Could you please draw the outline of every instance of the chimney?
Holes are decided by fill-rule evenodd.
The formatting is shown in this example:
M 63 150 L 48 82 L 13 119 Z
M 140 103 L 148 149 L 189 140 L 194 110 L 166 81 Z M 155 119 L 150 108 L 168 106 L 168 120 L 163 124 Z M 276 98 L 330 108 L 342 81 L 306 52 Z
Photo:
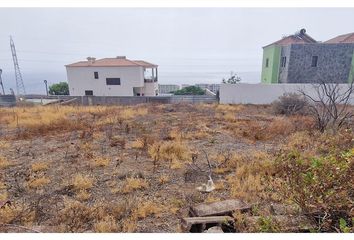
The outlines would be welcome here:
M 126 56 L 116 56 L 117 59 L 126 59 Z

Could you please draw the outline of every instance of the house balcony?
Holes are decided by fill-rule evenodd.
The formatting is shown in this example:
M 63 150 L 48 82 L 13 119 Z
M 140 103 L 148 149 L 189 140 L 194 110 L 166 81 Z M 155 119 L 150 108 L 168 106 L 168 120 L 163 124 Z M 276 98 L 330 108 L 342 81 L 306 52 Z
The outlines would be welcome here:
M 158 77 L 151 78 L 153 77 L 149 78 L 144 78 L 144 82 L 147 83 L 153 83 L 158 81 L 157 78 Z

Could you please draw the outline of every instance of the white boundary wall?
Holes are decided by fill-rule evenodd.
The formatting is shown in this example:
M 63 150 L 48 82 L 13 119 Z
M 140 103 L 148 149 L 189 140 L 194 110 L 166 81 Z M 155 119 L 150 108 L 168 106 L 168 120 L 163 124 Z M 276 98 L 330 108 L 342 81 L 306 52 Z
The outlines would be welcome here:
M 285 93 L 296 93 L 300 94 L 298 90 L 303 90 L 308 94 L 315 99 L 318 99 L 316 91 L 314 85 L 310 84 L 251 84 L 239 83 L 237 84 L 222 84 L 220 88 L 220 103 L 225 104 L 269 104 L 276 100 Z M 340 84 L 341 91 L 348 89 L 349 84 Z M 354 93 L 353 93 L 350 100 L 350 104 L 354 104 Z

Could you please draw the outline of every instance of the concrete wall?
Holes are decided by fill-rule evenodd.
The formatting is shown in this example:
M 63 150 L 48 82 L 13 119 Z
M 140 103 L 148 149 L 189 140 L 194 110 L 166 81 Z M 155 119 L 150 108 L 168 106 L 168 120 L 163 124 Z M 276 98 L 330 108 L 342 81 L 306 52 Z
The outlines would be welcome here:
M 144 96 L 157 96 L 159 92 L 158 91 L 158 83 L 156 82 L 148 82 L 144 84 Z
M 280 82 L 295 83 L 314 83 L 320 80 L 330 83 L 336 82 L 341 83 L 348 83 L 349 79 L 349 75 L 352 68 L 352 61 L 354 49 L 354 44 L 347 44 L 343 43 L 339 44 L 321 44 L 318 43 L 314 44 L 295 44 L 291 45 L 290 54 L 290 58 L 288 62 L 288 68 L 287 79 Z M 318 56 L 318 63 L 316 68 L 311 66 L 313 56 Z
M 92 90 L 95 96 L 133 96 L 133 87 L 144 87 L 144 69 L 140 66 L 135 67 L 67 67 L 67 75 L 69 86 L 70 95 L 75 96 L 85 96 L 85 90 Z M 106 78 L 120 78 L 121 85 L 106 85 Z M 98 72 L 99 79 L 94 79 L 94 72 Z M 154 95 L 148 93 L 144 95 Z
M 279 83 L 287 83 L 288 81 L 287 76 L 288 78 L 289 63 L 291 50 L 291 46 L 282 46 L 281 49 L 280 59 L 279 72 Z M 286 57 L 286 63 L 284 67 L 281 65 L 281 61 L 282 57 Z
M 348 82 L 350 83 L 354 81 L 354 50 L 353 53 L 351 66 L 351 70 L 350 70 Z
M 222 84 L 220 90 L 220 103 L 225 104 L 269 104 L 276 100 L 285 93 L 299 93 L 299 90 L 303 90 L 307 93 L 316 98 L 317 98 L 317 94 L 312 84 L 247 84 L 241 83 L 239 84 Z M 348 84 L 341 84 L 340 87 L 342 91 L 346 90 L 348 88 Z M 354 93 L 350 101 L 354 105 Z

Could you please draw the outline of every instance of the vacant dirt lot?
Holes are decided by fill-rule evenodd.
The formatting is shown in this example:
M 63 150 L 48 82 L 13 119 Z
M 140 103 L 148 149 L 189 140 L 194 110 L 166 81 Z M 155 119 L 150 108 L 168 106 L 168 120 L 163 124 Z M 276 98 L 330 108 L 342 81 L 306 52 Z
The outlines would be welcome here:
M 309 116 L 275 116 L 269 106 L 187 105 L 138 105 L 129 107 L 81 107 L 61 106 L 0 109 L 0 218 L 0 231 L 85 232 L 181 232 L 180 219 L 188 215 L 188 208 L 195 204 L 233 198 L 240 199 L 254 206 L 247 217 L 260 216 L 261 220 L 251 226 L 242 215 L 235 213 L 235 219 L 240 219 L 236 231 L 297 231 L 270 221 L 271 212 L 270 204 L 285 206 L 285 214 L 296 214 L 301 210 L 293 201 L 285 201 L 276 188 L 269 184 L 269 177 L 275 174 L 272 162 L 277 154 L 285 148 L 294 146 L 306 151 L 314 151 L 310 145 L 323 144 L 314 129 L 314 121 Z M 196 188 L 207 182 L 210 171 L 216 188 L 210 193 L 199 192 Z M 346 134 L 346 149 L 351 149 L 353 133 Z

